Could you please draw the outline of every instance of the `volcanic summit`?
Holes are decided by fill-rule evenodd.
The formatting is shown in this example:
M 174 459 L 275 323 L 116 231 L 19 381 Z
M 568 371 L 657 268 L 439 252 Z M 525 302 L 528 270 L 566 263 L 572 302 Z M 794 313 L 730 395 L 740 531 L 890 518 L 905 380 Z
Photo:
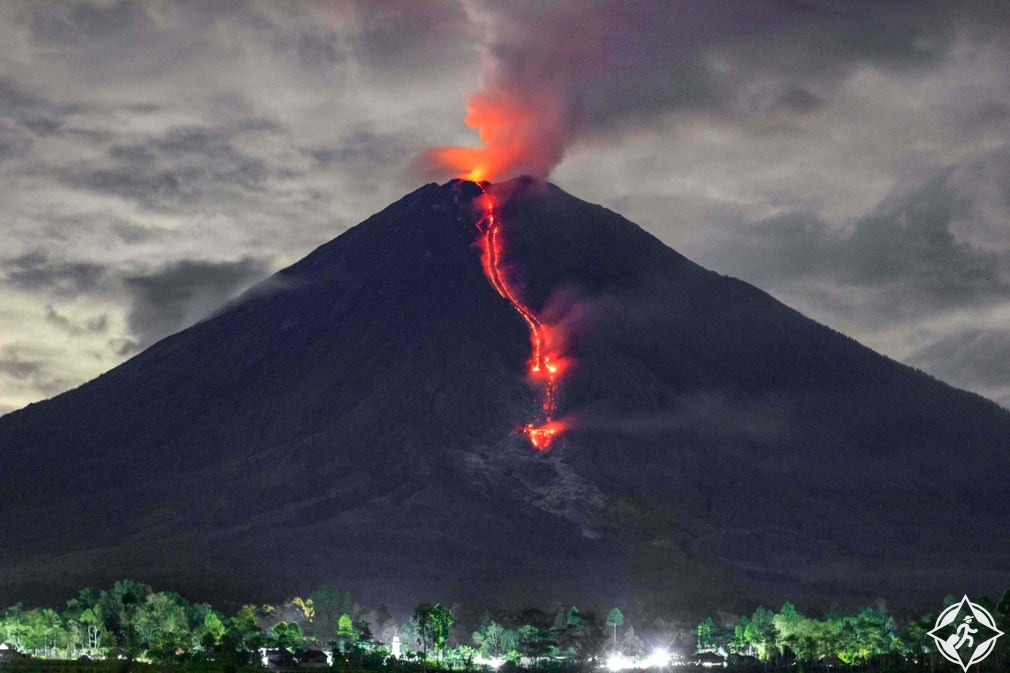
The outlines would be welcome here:
M 1010 524 L 1003 490 L 1010 467 L 1010 412 L 895 362 L 801 315 L 755 287 L 698 266 L 624 218 L 539 180 L 521 178 L 491 186 L 462 181 L 425 185 L 265 281 L 222 310 L 75 390 L 0 418 L 0 602 L 64 599 L 81 587 L 128 577 L 208 599 L 272 598 L 335 583 L 370 601 L 408 607 L 420 599 L 524 603 L 636 600 L 670 611 L 766 600 L 853 602 L 875 597 L 934 603 L 948 593 L 996 591 L 1010 571 Z M 531 330 L 528 320 L 488 278 L 484 194 L 492 196 L 503 242 L 496 266 L 533 318 L 553 328 L 551 348 L 569 364 L 557 386 L 554 411 L 566 427 L 543 452 L 531 447 L 521 429 L 544 408 L 543 389 L 530 380 Z

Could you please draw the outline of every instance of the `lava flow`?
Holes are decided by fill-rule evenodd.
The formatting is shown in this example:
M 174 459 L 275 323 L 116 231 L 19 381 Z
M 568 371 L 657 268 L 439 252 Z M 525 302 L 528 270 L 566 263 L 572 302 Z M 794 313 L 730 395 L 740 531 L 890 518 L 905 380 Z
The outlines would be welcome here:
M 500 221 L 497 214 L 496 204 L 485 183 L 477 183 L 483 193 L 481 204 L 484 216 L 476 223 L 481 234 L 482 267 L 489 282 L 500 295 L 509 302 L 526 323 L 530 333 L 531 355 L 528 365 L 531 380 L 542 389 L 542 400 L 540 413 L 535 421 L 524 425 L 523 432 L 538 451 L 546 451 L 557 435 L 565 429 L 565 422 L 553 418 L 557 408 L 557 387 L 565 362 L 560 356 L 551 352 L 552 340 L 551 328 L 544 324 L 515 293 L 501 267 L 503 246 Z

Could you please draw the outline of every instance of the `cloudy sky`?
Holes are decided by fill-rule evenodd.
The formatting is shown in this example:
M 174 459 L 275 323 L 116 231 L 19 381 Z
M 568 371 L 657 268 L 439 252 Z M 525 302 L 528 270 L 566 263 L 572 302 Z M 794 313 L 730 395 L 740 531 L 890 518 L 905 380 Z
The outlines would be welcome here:
M 423 183 L 417 157 L 429 146 L 478 144 L 477 132 L 464 123 L 468 96 L 479 91 L 533 113 L 534 138 L 545 154 L 528 165 L 574 195 L 619 211 L 702 265 L 750 281 L 808 315 L 892 357 L 1010 406 L 1010 6 L 1003 2 L 688 1 L 647 3 L 313 2 L 0 2 L 0 414 L 74 387 L 207 314 L 231 297 Z

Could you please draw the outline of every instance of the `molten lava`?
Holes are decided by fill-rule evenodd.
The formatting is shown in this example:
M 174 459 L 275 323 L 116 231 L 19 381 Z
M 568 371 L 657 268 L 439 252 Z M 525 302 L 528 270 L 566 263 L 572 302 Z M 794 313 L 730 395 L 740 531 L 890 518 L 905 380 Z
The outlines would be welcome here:
M 547 451 L 555 437 L 565 429 L 565 422 L 553 418 L 557 408 L 557 392 L 558 380 L 564 369 L 566 362 L 556 351 L 557 335 L 535 315 L 516 294 L 502 268 L 502 257 L 503 247 L 501 227 L 495 201 L 485 183 L 478 183 L 483 193 L 480 204 L 484 216 L 476 223 L 481 234 L 482 264 L 485 275 L 498 294 L 508 301 L 525 322 L 529 330 L 531 343 L 531 355 L 528 365 L 530 378 L 542 391 L 541 409 L 536 421 L 524 425 L 523 432 L 538 451 Z

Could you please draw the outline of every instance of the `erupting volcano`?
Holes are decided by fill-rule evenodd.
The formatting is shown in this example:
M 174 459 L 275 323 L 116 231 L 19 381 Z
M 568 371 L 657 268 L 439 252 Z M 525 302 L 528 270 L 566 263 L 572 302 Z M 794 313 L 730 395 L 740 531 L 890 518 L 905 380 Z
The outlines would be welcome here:
M 941 596 L 952 587 L 981 595 L 1010 576 L 1010 519 L 1005 514 L 1005 475 L 1010 474 L 1010 412 L 887 359 L 801 315 L 756 288 L 696 265 L 624 217 L 533 178 L 487 184 L 456 180 L 422 186 L 322 246 L 214 315 L 152 346 L 107 374 L 62 395 L 0 417 L 0 603 L 64 601 L 83 586 L 106 586 L 123 577 L 169 586 L 206 601 L 295 595 L 307 586 L 339 585 L 406 612 L 430 596 L 471 605 L 615 604 L 634 595 L 646 609 L 699 608 L 736 601 L 901 599 Z M 522 424 L 536 450 L 514 450 Z M 557 415 L 578 415 L 579 433 L 564 428 Z
M 477 183 L 482 192 L 480 206 L 482 215 L 476 224 L 481 234 L 482 264 L 485 276 L 501 297 L 507 300 L 523 319 L 529 329 L 531 345 L 531 356 L 528 363 L 530 380 L 542 390 L 542 399 L 540 413 L 534 422 L 525 423 L 523 432 L 538 451 L 547 451 L 555 437 L 566 428 L 564 422 L 553 418 L 557 408 L 557 393 L 558 379 L 565 365 L 564 359 L 552 349 L 557 340 L 552 338 L 552 331 L 519 297 L 510 285 L 510 281 L 502 268 L 503 249 L 501 220 L 498 215 L 495 199 L 488 189 L 488 183 Z

